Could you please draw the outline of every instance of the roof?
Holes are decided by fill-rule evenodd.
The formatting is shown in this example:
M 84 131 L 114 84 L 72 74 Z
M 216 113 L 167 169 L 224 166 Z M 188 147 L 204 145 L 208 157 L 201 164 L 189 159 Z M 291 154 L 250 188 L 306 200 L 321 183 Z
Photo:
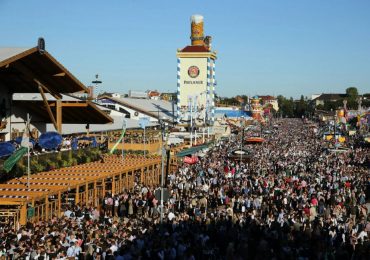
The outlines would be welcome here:
M 187 46 L 180 51 L 182 52 L 210 52 L 208 48 L 206 46 L 202 45 L 189 45 L 191 46 Z
M 62 109 L 62 117 L 63 129 L 65 126 L 65 124 L 71 124 L 75 123 L 88 124 L 94 123 L 99 124 L 104 124 L 113 122 L 113 119 L 106 114 L 103 110 L 98 108 L 94 103 L 76 98 L 68 95 L 62 95 L 62 102 L 71 104 L 68 106 L 64 106 Z M 52 122 L 43 103 L 43 100 L 40 93 L 13 93 L 13 104 L 26 110 L 31 114 L 35 114 L 40 117 L 43 121 L 47 123 Z M 47 100 L 51 103 L 56 100 L 51 94 L 47 93 L 45 95 Z M 72 105 L 78 103 L 78 106 L 74 106 Z M 53 111 L 56 107 L 51 107 Z
M 0 62 L 6 61 L 8 59 L 12 57 L 20 54 L 28 50 L 30 48 L 19 48 L 13 47 L 15 48 L 0 48 Z
M 208 148 L 209 144 L 209 143 L 201 145 L 197 146 L 194 146 L 187 149 L 183 150 L 176 154 L 177 157 L 184 157 L 188 155 L 191 155 L 195 153 L 200 151 L 201 150 Z
M 176 107 L 176 103 L 164 100 L 143 99 L 129 98 L 116 98 L 105 96 L 98 99 L 109 99 L 117 103 L 137 111 L 152 117 L 157 118 L 166 118 L 167 122 L 171 122 L 175 119 Z
M 324 94 L 322 94 L 313 100 L 337 100 L 347 97 L 347 95 L 345 94 L 330 93 L 326 94 L 322 93 Z
M 149 91 L 148 94 L 149 98 L 150 97 L 160 96 L 160 93 L 157 91 Z
M 0 48 L 0 87 L 6 87 L 13 93 L 31 93 L 38 92 L 38 83 L 35 82 L 35 78 L 46 87 L 45 92 L 60 93 L 70 93 L 82 91 L 87 92 L 87 88 L 50 54 L 46 51 L 42 54 L 39 52 L 37 47 L 32 48 Z
M 265 100 L 275 100 L 277 99 L 273 96 L 267 95 L 265 96 L 260 96 L 258 97 L 264 101 Z
M 89 124 L 89 131 L 90 133 L 97 132 L 112 131 L 117 130 L 121 130 L 123 126 L 123 120 L 125 120 L 126 124 L 126 129 L 131 129 L 140 128 L 139 121 L 140 120 L 129 119 L 122 116 L 120 117 L 116 116 L 112 116 L 113 122 L 112 124 Z M 86 133 L 86 124 L 67 124 L 62 126 L 62 135 L 68 135 L 75 134 Z M 54 125 L 52 124 L 47 124 L 46 129 L 46 131 L 55 131 Z M 148 127 L 159 125 L 155 122 L 149 122 Z

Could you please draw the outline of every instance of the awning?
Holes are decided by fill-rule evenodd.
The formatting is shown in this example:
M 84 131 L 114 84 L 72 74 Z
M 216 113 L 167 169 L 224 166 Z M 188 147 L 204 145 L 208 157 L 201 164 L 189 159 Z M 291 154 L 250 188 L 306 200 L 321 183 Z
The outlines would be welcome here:
M 193 147 L 183 150 L 176 154 L 177 157 L 182 157 L 186 156 L 191 155 L 206 148 L 208 148 L 208 145 L 210 144 L 203 144 L 205 145 L 201 145 Z

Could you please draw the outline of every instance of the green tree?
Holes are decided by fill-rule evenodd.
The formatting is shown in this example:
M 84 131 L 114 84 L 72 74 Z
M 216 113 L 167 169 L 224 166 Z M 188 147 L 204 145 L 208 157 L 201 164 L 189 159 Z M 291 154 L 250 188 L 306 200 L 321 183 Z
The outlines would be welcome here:
M 350 109 L 357 109 L 358 103 L 357 105 L 358 91 L 356 87 L 350 87 L 346 89 L 347 101 L 347 107 Z
M 352 97 L 357 98 L 358 96 L 358 91 L 356 87 L 350 87 L 346 89 L 346 93 L 348 97 Z
M 285 97 L 279 96 L 278 98 L 278 102 L 280 102 L 279 107 L 280 112 L 283 117 L 294 117 L 294 103 L 293 98 L 287 99 Z
M 303 95 L 301 95 L 300 100 L 296 103 L 295 108 L 295 109 L 294 113 L 295 117 L 299 117 L 306 116 L 307 114 L 308 105 L 306 100 L 305 100 Z

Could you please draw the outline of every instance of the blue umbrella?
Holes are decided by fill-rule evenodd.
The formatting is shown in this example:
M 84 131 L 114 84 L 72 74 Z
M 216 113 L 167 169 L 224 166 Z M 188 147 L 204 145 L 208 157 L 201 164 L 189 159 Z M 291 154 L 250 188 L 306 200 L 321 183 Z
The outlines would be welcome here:
M 21 144 L 23 138 L 21 137 L 17 137 L 14 141 L 16 142 L 14 143 Z M 30 143 L 31 141 L 33 147 L 35 144 L 35 140 L 34 140 L 30 138 L 29 141 Z
M 59 133 L 55 132 L 46 132 L 41 135 L 39 139 L 39 144 L 42 148 L 50 150 L 56 149 L 62 142 L 62 137 Z
M 92 140 L 92 142 L 91 146 L 93 147 L 97 147 L 98 146 L 95 136 Z
M 73 150 L 77 150 L 78 148 L 78 140 L 75 138 L 74 137 L 71 143 L 71 146 Z
M 8 142 L 1 142 L 0 145 L 0 157 L 3 157 L 11 155 L 15 150 L 15 148 L 12 143 Z

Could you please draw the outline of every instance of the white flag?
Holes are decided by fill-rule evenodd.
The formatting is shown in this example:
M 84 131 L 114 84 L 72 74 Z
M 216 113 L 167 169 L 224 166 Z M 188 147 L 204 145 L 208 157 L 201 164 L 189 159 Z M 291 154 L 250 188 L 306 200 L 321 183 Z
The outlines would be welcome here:
M 30 122 L 28 121 L 27 120 L 26 125 L 25 130 L 24 130 L 22 138 L 21 145 L 23 147 L 32 147 L 32 143 L 30 142 L 29 133 L 29 128 Z

